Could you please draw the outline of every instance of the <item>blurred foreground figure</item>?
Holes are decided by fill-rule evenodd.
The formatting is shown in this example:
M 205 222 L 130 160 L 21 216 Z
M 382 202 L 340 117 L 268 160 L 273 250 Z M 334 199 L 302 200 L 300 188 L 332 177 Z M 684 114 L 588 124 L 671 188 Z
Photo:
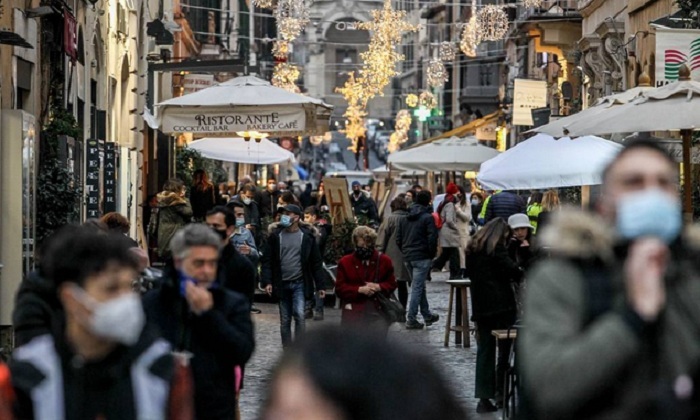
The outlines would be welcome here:
M 603 173 L 602 195 L 596 207 L 598 215 L 564 213 L 554 217 L 551 225 L 542 232 L 543 245 L 550 248 L 552 258 L 536 267 L 530 275 L 525 305 L 525 323 L 519 356 L 529 409 L 535 410 L 526 418 L 567 419 L 698 419 L 700 351 L 700 236 L 696 227 L 683 230 L 679 196 L 677 164 L 656 143 L 636 142 L 627 145 Z
M 0 399 L 10 399 L 9 405 L 0 400 L 0 406 L 11 406 L 17 419 L 192 419 L 192 388 L 188 371 L 181 359 L 172 355 L 170 345 L 146 324 L 140 296 L 132 289 L 138 266 L 135 256 L 130 250 L 131 242 L 122 235 L 99 234 L 90 228 L 69 226 L 60 231 L 51 241 L 42 261 L 42 272 L 53 286 L 62 310 L 54 313 L 53 331 L 36 335 L 14 351 L 9 373 L 0 374 Z
M 395 419 L 410 420 L 438 419 L 445 420 L 463 420 L 468 418 L 441 374 L 424 354 L 411 352 L 404 347 L 384 340 L 381 336 L 353 329 L 325 329 L 309 333 L 285 352 L 270 385 L 270 393 L 262 416 L 263 420 L 391 420 Z

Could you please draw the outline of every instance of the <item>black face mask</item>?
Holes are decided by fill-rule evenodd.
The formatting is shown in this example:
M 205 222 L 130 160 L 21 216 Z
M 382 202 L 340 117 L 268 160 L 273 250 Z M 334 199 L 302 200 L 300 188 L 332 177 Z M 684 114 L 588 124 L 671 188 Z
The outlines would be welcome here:
M 356 196 L 359 196 L 361 193 L 361 191 L 359 190 L 353 190 L 353 194 Z
M 356 247 L 355 252 L 356 256 L 361 260 L 368 260 L 372 257 L 374 250 L 373 248 L 365 247 Z
M 215 228 L 212 228 L 213 231 L 220 236 L 222 240 L 226 240 L 228 237 L 228 235 L 227 230 L 219 230 Z

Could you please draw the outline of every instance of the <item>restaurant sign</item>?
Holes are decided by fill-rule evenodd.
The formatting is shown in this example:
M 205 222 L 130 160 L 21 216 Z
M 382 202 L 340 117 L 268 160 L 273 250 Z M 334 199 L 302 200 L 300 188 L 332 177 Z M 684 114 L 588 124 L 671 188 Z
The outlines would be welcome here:
M 209 110 L 201 112 L 191 112 L 193 109 L 178 109 L 173 107 L 164 110 L 162 118 L 162 132 L 174 133 L 217 134 L 231 134 L 244 131 L 277 132 L 297 132 L 305 130 L 306 120 L 306 115 L 303 108 L 295 108 L 241 107 L 234 112 L 225 109 L 217 110 Z

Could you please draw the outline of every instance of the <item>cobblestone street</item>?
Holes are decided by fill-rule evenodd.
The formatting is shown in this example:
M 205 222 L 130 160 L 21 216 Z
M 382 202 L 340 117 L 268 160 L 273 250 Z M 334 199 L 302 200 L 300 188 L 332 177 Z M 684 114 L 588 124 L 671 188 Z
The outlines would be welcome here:
M 430 308 L 440 315 L 439 322 L 423 330 L 406 330 L 402 324 L 395 324 L 390 328 L 389 339 L 396 340 L 418 348 L 430 355 L 441 368 L 459 398 L 467 409 L 471 418 L 486 419 L 499 419 L 502 413 L 476 414 L 476 405 L 477 401 L 474 397 L 474 377 L 476 357 L 476 344 L 472 335 L 472 348 L 454 347 L 454 335 L 451 336 L 450 347 L 443 347 L 446 317 L 449 293 L 449 288 L 445 281 L 448 277 L 448 273 L 432 273 L 433 280 L 427 287 Z M 241 396 L 241 404 L 242 420 L 256 419 L 266 393 L 271 373 L 281 353 L 281 343 L 279 333 L 279 316 L 277 306 L 272 304 L 256 304 L 263 314 L 254 315 L 257 345 L 256 350 L 246 369 L 245 387 Z M 310 331 L 320 326 L 339 325 L 341 312 L 337 309 L 326 308 L 325 320 L 319 321 L 307 320 L 307 326 Z

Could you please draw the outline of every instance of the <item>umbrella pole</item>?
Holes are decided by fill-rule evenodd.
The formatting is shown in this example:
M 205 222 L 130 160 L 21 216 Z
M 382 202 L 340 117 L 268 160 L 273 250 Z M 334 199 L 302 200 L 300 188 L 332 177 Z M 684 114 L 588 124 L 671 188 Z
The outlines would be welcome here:
M 692 189 L 691 162 L 690 155 L 692 136 L 692 130 L 686 130 L 681 130 L 682 138 L 683 160 L 683 178 L 684 186 L 683 209 L 685 221 L 688 223 L 692 223 L 693 218 L 692 197 Z

